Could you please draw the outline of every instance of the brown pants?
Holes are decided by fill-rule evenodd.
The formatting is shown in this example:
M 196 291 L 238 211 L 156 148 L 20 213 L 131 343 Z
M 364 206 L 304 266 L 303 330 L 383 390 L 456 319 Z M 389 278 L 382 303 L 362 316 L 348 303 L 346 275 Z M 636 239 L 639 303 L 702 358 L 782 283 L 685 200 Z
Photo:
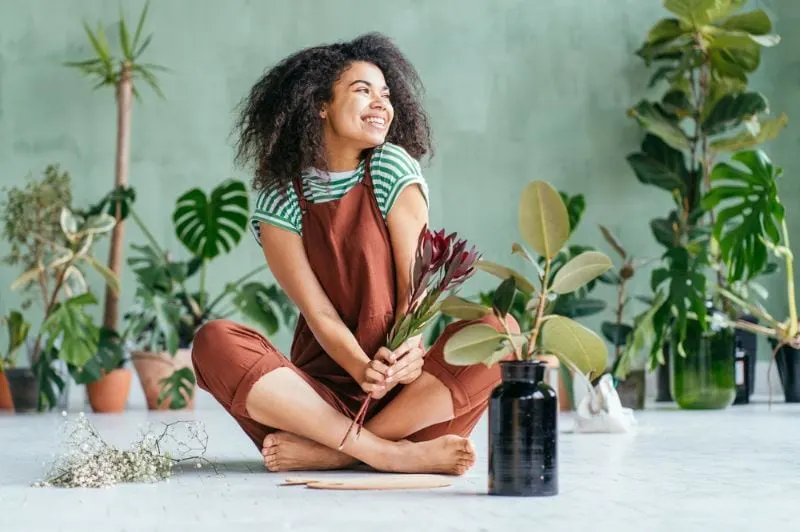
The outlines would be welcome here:
M 198 330 L 193 343 L 192 359 L 199 387 L 209 392 L 235 419 L 259 449 L 266 435 L 276 430 L 252 419 L 246 409 L 246 399 L 253 385 L 264 375 L 277 368 L 288 367 L 301 377 L 328 403 L 341 413 L 349 416 L 349 411 L 332 390 L 304 372 L 284 356 L 265 338 L 255 330 L 227 320 L 216 320 L 207 323 Z M 455 417 L 451 420 L 425 428 L 406 438 L 412 441 L 425 441 L 447 434 L 468 436 L 486 409 L 491 392 L 500 383 L 500 371 L 497 365 L 488 368 L 482 364 L 470 366 L 452 366 L 444 361 L 443 351 L 444 343 L 455 331 L 471 322 L 457 322 L 449 326 L 425 356 L 423 370 L 440 380 L 451 391 Z M 501 330 L 501 325 L 496 318 L 490 316 L 482 320 Z M 519 327 L 509 315 L 509 329 L 518 333 Z

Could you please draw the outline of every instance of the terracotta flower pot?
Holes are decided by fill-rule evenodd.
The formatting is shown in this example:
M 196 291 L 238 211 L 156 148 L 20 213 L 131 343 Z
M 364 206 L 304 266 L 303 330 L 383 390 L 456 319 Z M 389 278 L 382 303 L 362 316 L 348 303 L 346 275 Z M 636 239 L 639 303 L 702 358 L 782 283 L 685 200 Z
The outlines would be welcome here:
M 99 380 L 87 384 L 87 393 L 93 412 L 102 413 L 117 413 L 121 412 L 125 409 L 130 390 L 132 376 L 132 372 L 127 369 L 120 368 L 112 371 L 106 374 Z
M 0 371 L 0 410 L 7 410 L 14 411 L 14 406 L 9 383 L 5 373 Z
M 147 402 L 148 410 L 168 410 L 171 403 L 170 398 L 158 405 L 158 397 L 162 389 L 161 380 L 170 376 L 175 371 L 188 366 L 194 375 L 190 349 L 179 349 L 173 359 L 168 352 L 157 353 L 142 351 L 136 351 L 132 353 L 132 360 L 140 381 Z M 192 386 L 191 397 L 183 396 L 188 399 L 186 409 L 193 409 L 196 386 Z

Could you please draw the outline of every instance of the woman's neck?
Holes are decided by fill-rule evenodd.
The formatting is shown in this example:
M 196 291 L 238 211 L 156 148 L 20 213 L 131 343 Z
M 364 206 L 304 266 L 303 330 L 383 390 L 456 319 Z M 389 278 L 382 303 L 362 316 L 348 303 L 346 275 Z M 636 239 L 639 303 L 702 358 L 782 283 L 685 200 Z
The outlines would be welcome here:
M 326 143 L 327 172 L 342 172 L 355 170 L 359 166 L 362 149 L 342 139 L 338 139 L 332 135 L 326 135 L 325 143 Z

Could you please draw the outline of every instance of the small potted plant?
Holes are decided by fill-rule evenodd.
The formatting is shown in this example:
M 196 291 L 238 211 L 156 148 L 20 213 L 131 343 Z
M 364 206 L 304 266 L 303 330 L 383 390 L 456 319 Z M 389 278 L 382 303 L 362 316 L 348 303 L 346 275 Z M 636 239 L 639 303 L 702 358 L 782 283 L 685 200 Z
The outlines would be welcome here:
M 99 332 L 86 308 L 97 303 L 85 279 L 86 268 L 95 270 L 112 290 L 119 290 L 118 278 L 92 255 L 92 248 L 98 239 L 113 230 L 115 220 L 106 214 L 84 217 L 74 213 L 71 208 L 70 177 L 53 165 L 47 167 L 43 179 L 30 181 L 23 187 L 9 189 L 2 210 L 4 235 L 12 244 L 6 263 L 23 267 L 24 271 L 11 285 L 12 290 L 20 289 L 26 297 L 21 306 L 27 308 L 40 298 L 43 319 L 35 337 L 27 347 L 30 368 L 17 368 L 20 381 L 17 386 L 9 373 L 11 389 L 20 391 L 21 396 L 37 396 L 36 406 L 15 403 L 15 410 L 22 411 L 37 409 L 41 411 L 55 407 L 69 380 L 69 368 L 80 368 L 95 354 Z M 34 382 L 38 390 L 31 389 Z
M 758 320 L 758 324 L 742 319 L 727 321 L 734 328 L 767 336 L 773 347 L 772 359 L 776 361 L 784 392 L 786 402 L 800 402 L 800 334 L 795 289 L 793 260 L 785 214 L 786 210 L 779 197 L 777 180 L 783 173 L 782 168 L 774 166 L 766 154 L 761 149 L 737 153 L 730 163 L 719 163 L 710 177 L 716 186 L 704 199 L 708 207 L 725 206 L 726 218 L 718 220 L 713 229 L 715 237 L 721 242 L 722 252 L 737 256 L 741 268 L 751 269 L 767 261 L 766 255 L 759 255 L 759 263 L 754 264 L 742 261 L 739 250 L 758 245 L 770 250 L 779 258 L 783 259 L 787 293 L 788 315 L 785 319 L 776 319 L 759 302 L 747 300 L 741 293 L 727 286 L 717 286 L 718 291 L 739 309 Z
M 11 372 L 14 379 L 19 380 L 23 377 L 14 371 L 16 364 L 16 352 L 25 344 L 30 328 L 30 324 L 26 322 L 21 312 L 15 310 L 10 312 L 8 316 L 0 317 L 0 326 L 5 326 L 7 333 L 7 347 L 4 352 L 0 354 L 0 410 L 14 410 L 14 399 L 6 372 Z M 28 401 L 18 398 L 18 403 L 35 405 L 38 398 L 38 389 L 35 385 L 33 372 L 26 372 L 30 380 L 30 386 L 18 385 L 14 388 L 23 392 L 30 392 L 32 396 Z
M 584 251 L 562 266 L 555 276 L 550 275 L 553 261 L 569 238 L 570 228 L 566 205 L 557 191 L 545 181 L 533 181 L 525 188 L 520 199 L 518 214 L 519 229 L 523 239 L 545 262 L 538 274 L 538 287 L 522 274 L 505 266 L 487 261 L 478 262 L 478 268 L 502 279 L 490 308 L 454 297 L 442 310 L 457 318 L 470 319 L 493 312 L 504 320 L 518 290 L 531 297 L 527 310 L 531 315 L 530 328 L 522 329 L 520 333 L 500 332 L 488 325 L 476 324 L 466 326 L 451 337 L 444 348 L 446 360 L 453 365 L 500 364 L 502 383 L 492 392 L 489 407 L 489 494 L 528 496 L 555 495 L 558 491 L 557 452 L 557 400 L 555 392 L 544 381 L 544 364 L 538 359 L 554 355 L 590 387 L 590 382 L 605 371 L 608 354 L 606 344 L 597 334 L 572 319 L 552 312 L 557 296 L 574 292 L 608 271 L 613 266 L 608 256 L 596 251 Z M 516 243 L 511 248 L 538 269 L 538 263 L 527 249 Z

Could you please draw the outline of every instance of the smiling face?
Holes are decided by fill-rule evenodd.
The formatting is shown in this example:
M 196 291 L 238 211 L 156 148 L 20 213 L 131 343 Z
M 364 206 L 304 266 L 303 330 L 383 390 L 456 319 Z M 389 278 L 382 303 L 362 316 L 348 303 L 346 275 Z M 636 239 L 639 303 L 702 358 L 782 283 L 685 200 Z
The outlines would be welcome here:
M 326 144 L 329 150 L 345 149 L 364 150 L 384 143 L 394 116 L 384 75 L 378 67 L 370 63 L 359 61 L 351 64 L 334 84 L 332 101 L 325 104 L 320 114 L 324 121 L 324 133 Z

